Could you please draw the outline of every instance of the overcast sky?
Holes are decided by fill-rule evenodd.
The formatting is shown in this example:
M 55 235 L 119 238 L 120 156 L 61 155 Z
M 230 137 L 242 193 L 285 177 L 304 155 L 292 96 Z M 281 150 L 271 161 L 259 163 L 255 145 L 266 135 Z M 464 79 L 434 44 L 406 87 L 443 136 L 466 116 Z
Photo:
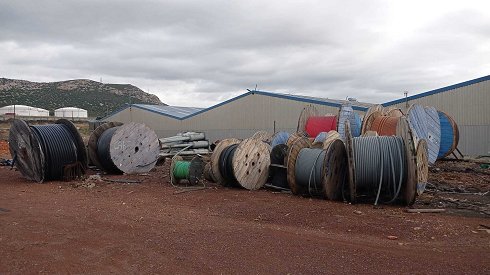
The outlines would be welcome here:
M 40 1 L 2 0 L 0 4 L 0 77 L 40 81 L 56 81 L 81 78 L 86 78 L 107 83 L 129 83 L 157 95 L 163 102 L 173 105 L 206 107 L 245 92 L 247 88 L 271 91 L 341 99 L 354 97 L 361 101 L 378 103 L 402 97 L 405 90 L 411 95 L 490 74 L 490 1 L 417 1 L 347 1 L 266 1 L 229 1 L 195 1 L 177 0 L 173 1 L 47 0 Z

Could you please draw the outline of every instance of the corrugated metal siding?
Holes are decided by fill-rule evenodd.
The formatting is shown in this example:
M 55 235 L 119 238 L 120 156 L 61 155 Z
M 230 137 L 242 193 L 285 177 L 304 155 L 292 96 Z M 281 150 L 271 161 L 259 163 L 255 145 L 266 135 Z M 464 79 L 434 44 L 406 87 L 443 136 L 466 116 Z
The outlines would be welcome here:
M 490 136 L 488 130 L 490 126 L 490 81 L 484 81 L 475 84 L 440 93 L 427 96 L 408 101 L 408 107 L 415 102 L 424 106 L 433 106 L 437 109 L 445 112 L 455 120 L 460 129 L 460 142 L 458 147 L 464 155 L 478 155 L 489 154 L 490 140 Z M 389 106 L 394 106 L 406 111 L 406 103 L 400 103 Z
M 285 131 L 292 132 L 296 131 L 297 123 L 300 112 L 308 104 L 306 103 L 280 98 L 261 95 L 257 94 L 253 94 L 239 99 L 187 119 L 181 120 L 171 118 L 137 108 L 128 108 L 105 119 L 109 121 L 130 122 L 141 122 L 146 124 L 156 132 L 159 137 L 172 136 L 179 132 L 188 130 L 197 131 L 204 131 L 211 141 L 230 137 L 243 138 L 249 137 L 259 130 L 263 130 L 272 133 L 274 129 L 274 121 L 276 131 Z M 327 106 L 314 104 L 323 115 L 329 113 L 338 114 L 338 108 Z M 362 115 L 362 111 L 357 113 Z

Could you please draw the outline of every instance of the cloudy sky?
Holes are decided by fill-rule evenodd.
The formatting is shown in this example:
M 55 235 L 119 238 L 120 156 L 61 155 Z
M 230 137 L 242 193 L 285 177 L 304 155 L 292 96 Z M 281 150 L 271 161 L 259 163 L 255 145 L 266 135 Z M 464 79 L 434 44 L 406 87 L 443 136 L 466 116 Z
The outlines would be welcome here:
M 83 78 L 110 83 L 129 83 L 157 95 L 163 102 L 173 105 L 206 107 L 245 92 L 247 88 L 272 91 L 340 99 L 355 97 L 359 100 L 378 103 L 398 98 L 406 91 L 411 95 L 490 74 L 490 1 L 432 1 L 428 0 L 394 1 L 373 0 L 367 1 L 311 1 L 307 0 L 295 1 L 250 0 L 244 1 L 208 1 L 172 0 L 163 1 L 63 0 L 26 1 L 22 0 L 1 0 L 0 5 L 0 77 L 40 81 L 54 81 Z

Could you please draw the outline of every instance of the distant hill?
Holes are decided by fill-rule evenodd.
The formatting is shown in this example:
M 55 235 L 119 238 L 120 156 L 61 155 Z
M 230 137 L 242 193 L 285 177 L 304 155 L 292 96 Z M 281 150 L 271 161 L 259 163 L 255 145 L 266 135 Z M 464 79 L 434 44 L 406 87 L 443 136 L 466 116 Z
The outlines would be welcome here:
M 0 107 L 13 104 L 22 105 L 27 105 L 46 109 L 51 111 L 63 107 L 79 107 L 87 110 L 90 117 L 103 116 L 123 106 L 127 103 L 163 104 L 155 95 L 147 93 L 132 85 L 128 84 L 107 84 L 90 80 L 83 79 L 44 83 L 40 82 L 33 82 L 22 80 L 0 78 Z

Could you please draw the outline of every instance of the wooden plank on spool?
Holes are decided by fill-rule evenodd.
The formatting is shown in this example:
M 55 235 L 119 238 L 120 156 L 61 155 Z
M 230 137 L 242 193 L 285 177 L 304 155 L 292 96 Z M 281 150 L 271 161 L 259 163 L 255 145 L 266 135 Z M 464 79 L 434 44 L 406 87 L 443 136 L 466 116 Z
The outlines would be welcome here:
M 319 116 L 319 112 L 316 107 L 310 104 L 306 106 L 305 106 L 301 112 L 299 117 L 298 120 L 297 128 L 297 132 L 304 132 L 305 130 L 306 123 L 309 118 L 309 117 L 318 116 Z
M 9 150 L 11 155 L 15 162 L 15 165 L 22 175 L 28 179 L 38 182 L 43 182 L 44 178 L 44 174 L 45 158 L 40 145 L 37 139 L 25 121 L 16 119 L 12 124 L 9 131 Z
M 270 147 L 262 141 L 254 138 L 250 138 L 242 141 L 238 146 L 233 157 L 232 163 L 233 165 L 233 171 L 236 179 L 241 186 L 249 190 L 256 190 L 262 187 L 266 182 L 268 177 L 270 162 Z
M 372 125 L 374 120 L 379 117 L 382 116 L 382 112 L 380 111 L 375 111 L 368 115 L 367 117 L 366 115 L 365 118 L 363 121 L 362 127 L 361 130 L 361 135 L 364 135 L 367 131 L 371 131 Z
M 155 132 L 144 124 L 132 122 L 121 126 L 114 132 L 114 133 L 111 139 L 110 146 L 110 153 L 111 159 L 118 169 L 127 174 L 146 173 L 150 171 L 155 166 L 157 161 L 158 161 L 160 149 L 158 138 Z
M 300 194 L 306 191 L 301 189 L 301 187 L 296 184 L 295 169 L 296 165 L 296 161 L 300 151 L 304 148 L 311 148 L 311 143 L 308 138 L 299 136 L 295 136 L 292 138 L 288 139 L 288 143 L 287 145 L 289 149 L 287 160 L 287 178 L 288 184 L 293 194 Z
M 430 164 L 434 164 L 437 159 L 439 153 L 441 137 L 440 119 L 437 110 L 433 107 L 424 107 L 425 111 L 427 114 L 427 135 L 428 155 L 428 159 Z
M 272 139 L 272 134 L 269 133 L 265 131 L 259 131 L 255 133 L 254 134 L 252 137 L 266 143 L 270 143 Z
M 90 163 L 95 165 L 96 166 L 100 169 L 104 169 L 101 164 L 98 157 L 97 152 L 97 147 L 98 141 L 100 137 L 104 131 L 110 128 L 117 127 L 123 125 L 123 123 L 117 122 L 108 122 L 101 125 L 95 129 L 92 133 L 89 138 L 88 145 L 87 144 L 88 159 Z
M 345 147 L 343 142 L 338 138 L 331 141 L 326 152 L 324 162 L 325 166 L 322 179 L 324 194 L 325 197 L 330 200 L 337 200 L 342 199 L 342 190 L 344 183 L 347 178 L 346 176 L 347 172 L 347 155 Z
M 334 141 L 339 140 L 341 139 L 340 135 L 337 131 L 333 130 L 332 130 L 328 132 L 326 137 L 325 140 L 324 140 L 321 148 L 325 150 L 328 150 L 329 147 Z
M 426 184 L 428 183 L 429 169 L 427 151 L 427 144 L 425 140 L 420 140 L 416 150 L 416 154 L 417 174 L 417 195 L 421 195 L 425 189 Z
M 228 138 L 230 139 L 225 139 L 220 141 L 216 146 L 213 151 L 210 162 L 211 164 L 212 173 L 214 177 L 216 182 L 224 186 L 227 184 L 221 174 L 219 166 L 219 159 L 221 154 L 224 149 L 231 145 L 237 144 L 240 143 L 240 140 L 235 138 Z
M 350 129 L 350 124 L 347 120 L 345 123 L 345 128 L 346 140 L 345 144 L 347 156 L 347 158 L 348 166 L 347 164 L 348 172 L 349 194 L 351 203 L 356 203 L 357 199 L 356 181 L 355 174 L 355 164 L 353 148 L 353 144 L 352 137 Z
M 412 131 L 406 117 L 401 117 L 399 122 L 397 126 L 397 135 L 403 139 L 405 147 L 407 168 L 407 175 L 404 188 L 402 188 L 401 192 L 401 197 L 403 201 L 406 205 L 410 205 L 414 203 L 417 193 L 417 189 L 418 175 L 416 153 L 415 145 L 415 141 L 412 134 Z

